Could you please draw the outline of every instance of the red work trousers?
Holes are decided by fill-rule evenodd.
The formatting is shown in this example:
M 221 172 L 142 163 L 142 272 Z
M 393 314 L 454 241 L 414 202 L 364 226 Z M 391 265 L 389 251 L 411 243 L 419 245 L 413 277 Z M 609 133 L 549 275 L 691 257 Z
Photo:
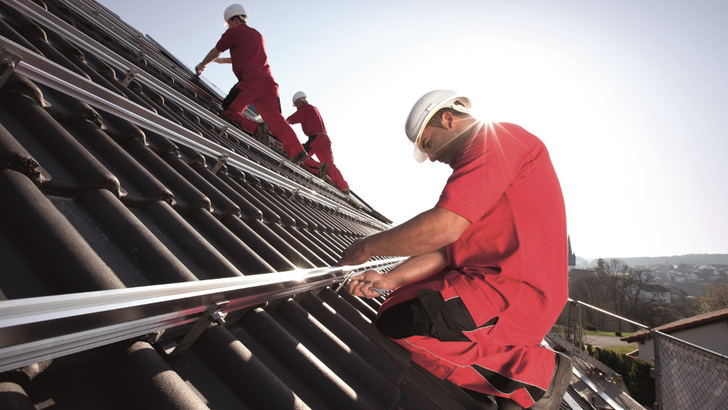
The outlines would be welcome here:
M 310 143 L 308 150 L 309 159 L 304 162 L 305 165 L 317 171 L 311 171 L 317 174 L 321 163 L 327 163 L 329 167 L 326 175 L 331 179 L 336 188 L 343 191 L 349 187 L 340 171 L 334 163 L 331 141 L 327 134 L 317 134 Z M 315 154 L 319 161 L 311 159 Z
M 278 86 L 272 78 L 266 77 L 251 79 L 242 79 L 235 87 L 241 91 L 227 109 L 222 111 L 222 114 L 245 130 L 252 134 L 260 123 L 249 119 L 242 114 L 248 105 L 253 104 L 264 121 L 268 124 L 271 134 L 280 141 L 289 159 L 293 157 L 304 149 L 295 132 L 282 116 L 278 94 Z
M 555 357 L 552 351 L 540 345 L 509 345 L 492 338 L 490 334 L 500 321 L 513 319 L 502 312 L 492 312 L 489 304 L 485 303 L 481 306 L 465 306 L 471 313 L 480 308 L 491 320 L 486 323 L 478 323 L 479 319 L 474 320 L 474 330 L 462 331 L 463 341 L 442 341 L 435 337 L 418 335 L 392 339 L 411 352 L 413 361 L 441 379 L 450 381 L 461 387 L 490 395 L 509 398 L 525 408 L 530 407 L 543 396 L 551 380 L 555 364 Z M 478 287 L 489 286 L 481 278 L 454 270 L 449 270 L 422 281 L 397 288 L 381 306 L 378 313 L 377 322 L 388 309 L 421 296 L 421 291 L 429 289 L 441 293 L 443 301 L 451 301 L 461 297 L 466 303 L 469 299 L 467 293 L 477 293 Z

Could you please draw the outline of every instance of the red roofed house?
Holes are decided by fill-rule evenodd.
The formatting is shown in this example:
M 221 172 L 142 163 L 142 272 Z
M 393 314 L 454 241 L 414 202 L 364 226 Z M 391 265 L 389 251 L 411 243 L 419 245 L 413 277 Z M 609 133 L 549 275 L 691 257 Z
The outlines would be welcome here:
M 717 353 L 728 356 L 728 308 L 674 321 L 654 329 L 661 332 Z M 640 331 L 631 336 L 620 339 L 627 342 L 639 342 L 639 358 L 646 361 L 654 362 L 654 350 L 652 338 L 648 331 Z

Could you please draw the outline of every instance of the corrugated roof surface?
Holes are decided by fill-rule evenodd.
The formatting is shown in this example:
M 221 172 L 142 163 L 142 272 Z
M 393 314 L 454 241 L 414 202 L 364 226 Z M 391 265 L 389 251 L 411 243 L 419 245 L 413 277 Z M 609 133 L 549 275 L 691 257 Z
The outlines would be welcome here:
M 0 261 L 0 300 L 22 303 L 80 293 L 229 278 L 334 265 L 343 249 L 357 238 L 388 228 L 389 221 L 355 196 L 348 197 L 286 162 L 277 146 L 268 149 L 229 124 L 221 127 L 219 97 L 169 56 L 121 22 L 113 34 L 63 2 L 0 2 L 0 34 L 13 50 L 25 49 L 40 56 L 44 73 L 61 73 L 59 66 L 136 105 L 161 128 L 106 110 L 104 105 L 21 75 L 9 63 L 4 65 L 5 82 L 0 89 Z M 210 325 L 188 350 L 167 354 L 193 327 L 192 323 L 12 369 L 0 374 L 0 408 L 338 408 L 477 408 L 476 402 L 452 384 L 440 382 L 409 361 L 409 353 L 376 332 L 370 322 L 378 305 L 323 286 L 315 290 L 230 312 L 224 325 Z M 140 70 L 136 77 L 127 78 L 128 66 L 118 66 L 66 37 L 59 27 L 75 35 L 80 33 L 112 51 L 114 59 Z M 176 125 L 221 148 L 226 157 L 212 155 L 193 139 L 188 145 L 164 135 Z M 107 12 L 92 2 L 73 2 L 101 19 L 110 18 Z M 17 335 L 6 328 L 0 338 L 4 355 Z M 200 109 L 215 117 L 214 122 L 198 113 Z
M 410 361 L 409 353 L 377 332 L 371 324 L 380 301 L 355 298 L 344 289 L 333 291 L 342 275 L 327 270 L 354 239 L 388 228 L 391 222 L 354 193 L 349 197 L 285 160 L 279 145 L 263 146 L 220 116 L 220 97 L 213 87 L 197 79 L 169 53 L 93 1 L 3 0 L 0 4 L 0 70 L 0 313 L 0 386 L 0 408 L 337 408 L 379 408 L 432 409 L 482 408 L 473 398 L 449 382 L 439 381 Z M 151 290 L 201 282 L 214 284 L 299 271 L 325 270 L 324 280 L 288 293 L 279 282 L 254 287 L 256 295 L 226 288 L 215 295 L 232 296 L 225 321 L 207 322 L 207 316 L 221 300 L 206 296 L 167 297 L 138 306 L 105 305 L 109 312 L 95 311 L 78 301 L 115 301 L 135 289 Z M 572 388 L 561 408 L 589 408 Z M 138 325 L 134 338 L 94 334 L 97 327 L 111 333 Z M 160 320 L 146 327 L 138 323 L 153 317 Z M 75 308 L 73 317 L 59 312 Z M 54 346 L 67 343 L 80 348 Z

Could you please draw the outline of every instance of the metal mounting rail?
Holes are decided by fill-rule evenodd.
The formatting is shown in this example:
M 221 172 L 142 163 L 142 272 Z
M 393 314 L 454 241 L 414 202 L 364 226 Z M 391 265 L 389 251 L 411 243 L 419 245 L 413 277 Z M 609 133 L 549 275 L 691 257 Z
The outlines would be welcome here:
M 222 306 L 221 313 L 239 310 L 322 288 L 342 281 L 349 272 L 370 269 L 386 270 L 402 262 L 404 258 L 394 258 L 387 260 L 367 263 L 362 265 L 324 268 L 170 284 L 23 299 L 0 301 L 0 372 L 55 358 L 197 321 L 207 313 L 211 306 Z
M 145 72 L 136 69 L 136 66 L 64 21 L 36 4 L 31 0 L 3 0 L 20 12 L 50 27 L 57 33 L 67 40 L 92 53 L 98 58 L 115 67 L 120 68 L 128 73 L 131 69 L 136 71 L 135 80 L 160 93 L 181 107 L 219 128 L 226 127 L 227 132 L 251 145 L 255 145 L 258 150 L 273 158 L 279 158 L 281 164 L 296 174 L 321 188 L 325 189 L 336 195 L 341 195 L 338 191 L 322 182 L 310 177 L 308 173 L 300 167 L 286 161 L 281 155 L 238 130 L 231 127 L 220 118 L 192 103 L 184 96 L 161 81 Z M 65 4 L 88 18 L 93 20 L 92 16 L 86 11 L 70 2 Z M 277 174 L 266 169 L 262 174 L 269 178 Z M 184 133 L 176 132 L 181 135 L 190 134 L 199 138 L 198 134 L 188 131 Z M 290 187 L 294 182 L 286 179 L 286 183 L 282 185 Z M 321 196 L 314 193 L 312 199 L 321 200 Z M 278 176 L 274 180 L 280 184 L 282 177 Z M 218 157 L 222 148 L 217 147 L 218 154 L 212 157 Z M 144 110 L 141 106 L 137 108 Z M 179 126 L 175 128 L 185 128 Z M 341 205 L 333 205 L 337 207 Z
M 139 50 L 139 55 L 157 66 L 171 69 L 167 74 L 174 78 L 175 82 L 179 82 L 190 88 L 200 88 L 190 81 L 191 71 L 180 61 L 169 52 L 166 56 L 159 51 L 164 48 L 154 40 L 123 21 L 118 15 L 103 5 L 93 0 L 59 0 L 60 3 L 80 16 L 97 23 L 97 28 L 114 36 L 119 43 L 131 50 Z M 214 92 L 215 96 L 221 98 L 225 94 L 221 96 L 218 89 L 212 89 L 205 92 Z M 178 65 L 170 65 L 170 59 Z M 184 77 L 179 71 L 183 71 Z
M 226 156 L 229 164 L 283 187 L 337 210 L 342 213 L 384 229 L 389 228 L 378 220 L 325 197 L 314 190 L 299 184 L 197 134 L 105 88 L 100 86 L 0 35 L 0 51 L 7 55 L 12 55 L 18 63 L 14 63 L 14 71 L 36 82 L 63 92 L 92 106 L 117 116 L 135 124 L 141 128 L 153 131 L 173 141 L 190 147 L 214 158 Z

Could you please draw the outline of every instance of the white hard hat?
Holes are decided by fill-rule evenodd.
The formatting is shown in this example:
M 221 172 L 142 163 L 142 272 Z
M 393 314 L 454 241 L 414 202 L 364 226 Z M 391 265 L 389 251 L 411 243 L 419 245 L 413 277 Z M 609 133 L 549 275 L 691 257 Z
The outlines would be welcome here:
M 414 157 L 418 162 L 422 162 L 429 157 L 426 153 L 419 149 L 418 144 L 419 140 L 426 125 L 434 114 L 442 108 L 451 108 L 456 111 L 468 114 L 470 113 L 471 103 L 470 99 L 453 91 L 447 90 L 434 90 L 422 96 L 413 107 L 407 119 L 405 127 L 405 131 L 409 140 L 415 144 L 414 151 Z
M 226 22 L 231 18 L 235 16 L 242 15 L 246 17 L 247 17 L 247 14 L 245 10 L 242 5 L 238 4 L 232 4 L 225 9 L 224 14 L 224 21 Z
M 307 98 L 307 95 L 302 91 L 298 91 L 293 95 L 292 100 L 293 105 L 295 106 L 295 103 L 298 99 L 303 98 Z

